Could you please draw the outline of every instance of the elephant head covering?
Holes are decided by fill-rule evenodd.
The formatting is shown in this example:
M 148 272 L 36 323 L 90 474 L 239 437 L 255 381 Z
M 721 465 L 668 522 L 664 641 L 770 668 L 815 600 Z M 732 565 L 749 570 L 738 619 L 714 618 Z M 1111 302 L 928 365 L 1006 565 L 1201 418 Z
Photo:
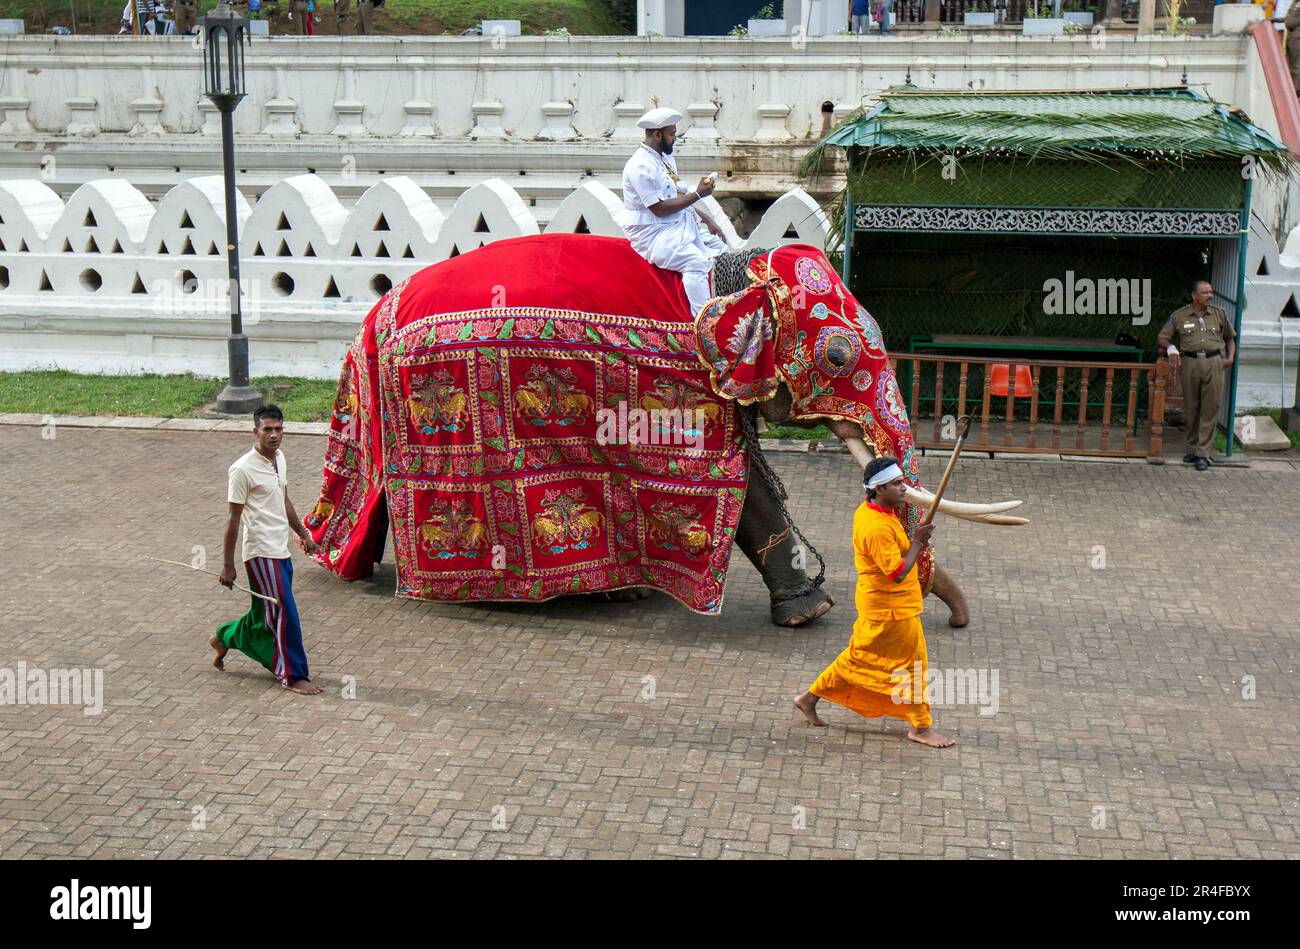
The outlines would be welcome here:
M 700 312 L 696 325 L 699 354 L 709 371 L 711 384 L 719 395 L 746 405 L 771 399 L 784 384 L 792 395 L 792 417 L 809 420 L 836 419 L 857 422 L 878 456 L 895 455 L 908 485 L 919 486 L 919 463 L 906 407 L 889 361 L 881 331 L 867 310 L 850 294 L 821 251 L 809 245 L 790 244 L 748 261 L 748 286 L 728 295 L 716 297 Z M 923 591 L 929 588 L 932 563 L 928 553 L 920 564 Z M 913 527 L 919 520 L 919 511 L 908 505 L 903 520 Z

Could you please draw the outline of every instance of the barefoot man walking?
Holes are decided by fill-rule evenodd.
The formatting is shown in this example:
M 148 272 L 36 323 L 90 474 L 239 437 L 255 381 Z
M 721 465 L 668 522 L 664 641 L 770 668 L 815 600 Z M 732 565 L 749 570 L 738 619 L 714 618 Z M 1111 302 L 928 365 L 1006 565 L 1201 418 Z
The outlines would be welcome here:
M 905 480 L 895 457 L 880 457 L 868 464 L 863 477 L 868 499 L 857 509 L 853 522 L 853 541 L 857 574 L 856 603 L 858 614 L 849 646 L 794 703 L 813 726 L 826 726 L 815 710 L 821 697 L 868 717 L 894 716 L 912 724 L 907 739 L 938 749 L 955 743 L 934 730 L 928 703 L 911 704 L 903 699 L 922 697 L 927 659 L 926 645 L 920 620 L 923 599 L 915 565 L 933 533 L 933 524 L 918 527 L 910 542 L 898 515 L 905 498 Z M 910 679 L 918 663 L 922 680 L 909 687 Z
M 291 587 L 293 572 L 288 543 L 289 530 L 294 531 L 305 554 L 315 554 L 316 547 L 287 495 L 286 462 L 280 447 L 285 428 L 280 408 L 268 404 L 254 412 L 255 447 L 237 459 L 228 472 L 229 518 L 224 538 L 224 560 L 219 582 L 231 588 L 237 576 L 234 561 L 235 542 L 242 522 L 243 530 L 242 556 L 251 589 L 274 600 L 274 604 L 253 596 L 250 610 L 239 619 L 222 625 L 208 641 L 214 652 L 213 667 L 224 671 L 224 657 L 231 648 L 238 649 L 268 668 L 284 687 L 303 695 L 319 695 L 323 690 L 311 683 L 298 614 Z

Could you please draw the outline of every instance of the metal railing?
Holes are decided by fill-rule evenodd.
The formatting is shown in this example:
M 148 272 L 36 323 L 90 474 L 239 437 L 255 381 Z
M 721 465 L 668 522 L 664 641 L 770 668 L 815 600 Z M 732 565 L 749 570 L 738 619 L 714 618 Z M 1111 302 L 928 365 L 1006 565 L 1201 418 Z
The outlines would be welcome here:
M 948 355 L 909 354 L 890 358 L 898 372 L 917 446 L 924 448 L 951 447 L 957 416 L 972 415 L 973 423 L 967 442 L 968 449 L 1007 452 L 1056 452 L 1075 455 L 1145 458 L 1153 463 L 1163 463 L 1164 421 L 1168 368 L 1163 358 L 1153 363 L 1082 361 L 1019 360 Z M 994 392 L 994 366 L 1006 367 L 1006 384 Z M 1027 392 L 1018 385 L 1021 366 L 1029 371 Z

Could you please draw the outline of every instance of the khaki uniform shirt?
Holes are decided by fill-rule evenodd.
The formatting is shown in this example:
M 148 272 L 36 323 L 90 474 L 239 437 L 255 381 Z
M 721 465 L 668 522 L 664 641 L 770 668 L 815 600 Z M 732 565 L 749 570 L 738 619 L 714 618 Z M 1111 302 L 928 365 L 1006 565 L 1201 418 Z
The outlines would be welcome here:
M 1173 312 L 1160 333 L 1168 336 L 1180 353 L 1217 352 L 1225 350 L 1225 340 L 1235 339 L 1235 333 L 1222 308 L 1210 304 L 1202 317 L 1197 317 L 1190 304 Z

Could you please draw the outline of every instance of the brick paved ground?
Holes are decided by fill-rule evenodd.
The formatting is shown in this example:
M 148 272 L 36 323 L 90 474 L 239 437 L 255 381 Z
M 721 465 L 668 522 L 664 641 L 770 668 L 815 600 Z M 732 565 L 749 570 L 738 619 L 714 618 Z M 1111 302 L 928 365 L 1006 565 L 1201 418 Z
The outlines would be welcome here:
M 0 707 L 0 856 L 581 856 L 1296 857 L 1300 797 L 1296 537 L 1300 530 L 1300 476 L 1288 466 L 1198 474 L 1182 466 L 972 460 L 961 468 L 957 492 L 965 498 L 1025 497 L 1033 525 L 1016 530 L 942 520 L 938 541 L 944 564 L 963 581 L 976 619 L 966 630 L 949 631 L 933 598 L 924 618 L 933 666 L 998 669 L 1002 700 L 995 716 L 970 705 L 938 709 L 937 724 L 961 743 L 945 753 L 904 742 L 901 725 L 827 708 L 828 730 L 800 724 L 788 703 L 847 642 L 852 619 L 847 526 L 859 494 L 846 456 L 776 456 L 802 527 L 827 555 L 838 607 L 814 628 L 791 632 L 770 626 L 758 575 L 737 555 L 722 618 L 697 617 L 659 595 L 637 604 L 605 605 L 574 599 L 539 607 L 434 605 L 392 599 L 393 569 L 351 586 L 298 559 L 297 590 L 313 672 L 328 693 L 312 700 L 285 693 L 254 663 L 232 653 L 224 676 L 209 668 L 205 637 L 248 602 L 205 577 L 141 561 L 144 554 L 185 561 L 200 544 L 219 562 L 226 466 L 249 442 L 233 434 L 60 429 L 52 441 L 35 428 L 0 426 L 0 516 L 7 544 L 0 565 L 0 666 L 104 668 L 107 707 L 97 718 L 72 707 Z M 313 504 L 323 440 L 296 436 L 286 443 L 297 509 Z M 344 676 L 356 677 L 356 700 L 340 697 Z M 1243 676 L 1255 676 L 1257 698 L 1242 698 Z M 205 808 L 206 829 L 191 829 L 197 807 Z M 646 701 L 644 676 L 654 676 L 656 697 Z M 941 460 L 923 464 L 933 483 Z

